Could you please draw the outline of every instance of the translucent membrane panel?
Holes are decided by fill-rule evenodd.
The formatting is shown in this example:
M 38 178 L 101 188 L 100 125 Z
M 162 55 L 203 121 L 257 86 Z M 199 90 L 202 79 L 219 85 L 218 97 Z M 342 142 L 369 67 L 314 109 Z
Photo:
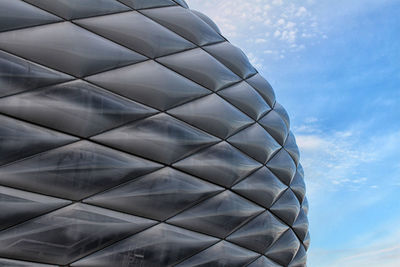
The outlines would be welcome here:
M 264 209 L 229 191 L 226 191 L 218 195 L 203 202 L 196 206 L 181 213 L 167 221 L 172 224 L 196 231 L 216 236 L 220 238 L 224 238 L 240 226 L 244 224 L 253 217 L 261 213 Z
M 0 165 L 23 159 L 23 158 L 70 143 L 78 140 L 77 138 L 34 125 L 4 116 L 0 116 Z
M 28 2 L 41 8 L 57 15 L 67 20 L 102 15 L 130 10 L 129 8 L 115 0 L 25 0 Z
M 112 187 L 161 168 L 159 164 L 99 145 L 86 141 L 82 141 L 70 145 L 64 146 L 12 164 L 0 168 L 0 183 L 19 188 L 44 194 L 75 200 L 79 200 Z
M 14 30 L 15 29 L 34 26 L 62 21 L 62 19 L 24 2 L 20 0 L 0 0 L 0 31 Z
M 170 116 L 165 114 L 160 114 L 151 117 L 105 133 L 91 138 L 98 142 L 141 156 L 164 163 L 169 164 L 193 153 L 202 148 L 212 145 L 219 141 L 218 139 Z
M 130 48 L 142 54 L 152 58 L 174 53 L 195 47 L 195 45 L 138 12 L 126 12 L 124 13 L 104 16 L 74 21 L 79 25 L 84 27 L 98 34 Z
M 200 18 L 189 10 L 178 7 L 167 7 L 169 8 L 143 10 L 142 12 L 147 16 L 164 26 L 175 32 L 194 43 L 201 46 L 207 44 L 219 42 L 224 40 L 216 31 Z
M 215 238 L 165 224 L 160 224 L 115 244 L 87 257 L 80 260 L 71 265 L 74 267 L 99 267 L 122 266 L 171 266 L 199 252 L 217 242 Z
M 240 81 L 241 79 L 222 64 L 203 50 L 199 48 L 200 49 L 194 49 L 184 52 L 164 57 L 158 58 L 157 61 L 190 79 L 211 90 L 216 91 Z M 196 64 L 192 63 L 196 62 Z
M 75 204 L 53 212 L 7 230 L 0 233 L 0 255 L 11 258 L 44 262 L 55 264 L 66 265 L 76 260 L 106 246 L 153 225 L 155 222 L 153 221 L 116 212 L 82 204 Z
M 87 80 L 106 88 L 111 91 L 131 99 L 161 110 L 166 110 L 194 99 L 211 93 L 211 91 L 195 83 L 181 75 L 151 60 L 141 63 L 88 77 Z
M 132 121 L 155 114 L 157 111 L 151 108 L 111 93 L 81 80 L 70 82 L 44 88 L 0 99 L 0 112 L 1 112 L 51 128 L 83 137 L 88 137 Z
M 114 68 L 123 66 L 145 60 L 145 57 L 135 52 L 103 38 L 69 22 L 61 22 L 34 28 L 24 29 L 16 31 L 0 33 L 0 48 L 17 55 L 63 72 L 76 76 L 81 77 Z
M 73 77 L 42 66 L 34 63 L 12 55 L 6 52 L 0 51 L 0 97 L 18 93 L 24 91 L 37 89 L 37 88 L 68 81 L 73 79 Z
M 164 220 L 189 207 L 214 195 L 223 190 L 222 188 L 173 169 L 168 167 L 136 179 L 121 186 L 88 199 L 85 202 L 125 212 L 136 215 L 147 217 L 159 220 Z

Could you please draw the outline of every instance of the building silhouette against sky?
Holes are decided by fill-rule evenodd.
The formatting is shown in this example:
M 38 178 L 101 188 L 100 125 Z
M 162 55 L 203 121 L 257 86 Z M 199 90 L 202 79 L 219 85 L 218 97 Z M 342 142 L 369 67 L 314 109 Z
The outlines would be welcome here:
M 205 15 L 189 9 L 184 1 L 160 0 L 24 0 L 1 0 L 0 5 L 0 135 L 0 266 L 200 266 L 305 266 L 309 243 L 307 213 L 308 208 L 299 153 L 286 111 L 277 102 L 272 88 L 250 63 L 242 51 L 228 42 L 221 34 L 217 26 Z

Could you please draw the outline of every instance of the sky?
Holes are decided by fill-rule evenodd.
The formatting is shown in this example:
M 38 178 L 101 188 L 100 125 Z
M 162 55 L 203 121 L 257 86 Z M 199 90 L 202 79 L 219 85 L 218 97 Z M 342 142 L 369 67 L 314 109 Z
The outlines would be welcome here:
M 278 100 L 287 110 L 291 118 L 291 127 L 297 139 L 306 176 L 307 192 L 310 205 L 309 219 L 310 223 L 311 245 L 308 255 L 308 267 L 400 267 L 400 0 L 394 0 L 237 0 L 187 0 L 190 8 L 203 12 L 215 21 L 227 39 L 242 49 L 259 71 L 273 86 Z

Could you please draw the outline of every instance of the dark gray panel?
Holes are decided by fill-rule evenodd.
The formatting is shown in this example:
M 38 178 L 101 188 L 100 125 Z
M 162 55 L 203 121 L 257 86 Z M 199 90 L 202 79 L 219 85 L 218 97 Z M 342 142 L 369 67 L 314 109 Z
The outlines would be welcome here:
M 282 194 L 288 187 L 281 182 L 269 169 L 263 167 L 233 187 L 232 186 L 232 190 L 261 205 L 269 209 L 272 205 Z
M 204 47 L 204 49 L 221 62 L 231 70 L 243 79 L 245 79 L 252 75 L 256 74 L 257 72 L 253 66 L 252 66 L 247 57 L 240 49 L 233 45 L 228 42 L 224 42 L 217 44 L 213 45 Z
M 162 7 L 170 6 L 175 5 L 174 1 L 170 0 L 119 0 L 123 3 L 135 9 L 151 8 Z
M 0 183 L 3 184 L 27 190 L 74 200 L 79 200 L 122 183 L 126 182 L 137 177 L 154 171 L 162 167 L 161 165 L 111 149 L 85 141 L 82 141 L 46 152 L 34 157 L 0 168 Z
M 55 14 L 68 20 L 73 19 L 94 16 L 102 15 L 119 12 L 130 10 L 129 8 L 114 0 L 24 0 L 30 3 L 50 12 Z
M 0 233 L 0 255 L 6 257 L 24 260 L 47 262 L 54 264 L 66 265 L 73 261 L 123 238 L 142 230 L 154 224 L 154 221 L 149 220 L 91 206 L 80 204 L 75 204 L 4 231 Z
M 309 222 L 306 215 L 303 210 L 301 210 L 294 224 L 293 225 L 293 229 L 297 235 L 300 239 L 301 240 L 305 240 L 308 233 L 308 228 Z
M 261 213 L 264 209 L 229 191 L 226 191 L 216 196 L 206 200 L 192 208 L 187 210 L 168 220 L 167 222 L 185 228 L 223 238 L 255 216 Z
M 299 163 L 300 157 L 300 153 L 298 148 L 296 142 L 295 138 L 292 132 L 290 131 L 288 136 L 284 145 L 285 150 L 290 154 L 294 161 L 296 165 L 296 167 Z
M 296 197 L 292 191 L 290 190 L 292 189 L 287 189 L 282 195 L 273 205 L 270 209 L 271 211 L 289 225 L 292 227 L 300 212 L 300 205 Z
M 212 43 L 219 42 L 224 40 L 217 32 L 200 18 L 191 12 L 190 10 L 179 7 L 167 7 L 169 8 L 142 10 L 143 13 L 159 23 L 177 33 L 187 39 L 200 46 Z
M 297 197 L 300 203 L 303 203 L 304 197 L 305 199 L 306 188 L 303 176 L 302 177 L 300 170 L 299 172 L 299 167 L 302 165 L 299 165 L 298 169 L 290 185 L 291 188 Z
M 7 259 L 0 259 L 0 266 L 3 267 L 58 267 L 54 265 L 52 265 L 42 264 L 30 262 L 13 260 Z
M 69 22 L 62 22 L 29 29 L 0 33 L 0 48 L 44 65 L 76 76 L 81 77 L 114 68 L 134 63 L 145 60 L 145 57 L 83 29 Z
M 29 27 L 43 24 L 52 23 L 59 21 L 62 21 L 62 19 L 57 17 L 42 10 L 32 6 L 20 0 L 0 0 L 0 32 L 3 31 L 16 29 L 25 27 Z
M 205 150 L 195 154 L 174 164 L 174 167 L 212 182 L 226 187 L 230 187 L 236 182 L 252 173 L 254 171 L 262 166 L 261 164 L 245 155 L 232 146 L 225 142 L 222 142 Z
M 239 149 L 243 152 L 264 164 L 278 151 L 281 147 L 268 133 L 263 127 L 256 123 L 249 127 L 230 137 L 227 141 Z
M 78 80 L 70 82 L 31 91 L 13 96 L 0 99 L 0 112 L 1 112 L 48 127 L 83 137 L 88 137 L 129 122 L 155 114 L 157 111 L 151 108 L 118 96 L 83 81 Z
M 282 149 L 277 153 L 273 156 L 273 157 L 266 165 L 279 179 L 287 185 L 290 185 L 295 175 L 296 171 L 296 166 L 289 154 L 283 149 Z
M 199 17 L 211 27 L 216 32 L 219 34 L 221 34 L 220 30 L 216 24 L 206 15 L 200 12 L 195 10 L 190 10 Z M 182 0 L 177 0 L 175 1 L 179 4 L 180 3 L 184 3 L 184 1 Z M 187 6 L 185 2 L 186 8 Z M 184 6 L 182 4 L 180 5 Z
M 297 253 L 295 257 L 291 263 L 290 263 L 289 267 L 302 267 L 306 266 L 307 258 L 306 251 L 304 247 L 302 246 L 300 246 L 300 248 Z
M 300 244 L 298 239 L 295 235 L 293 231 L 289 229 L 280 237 L 278 241 L 277 241 L 269 248 L 265 254 L 267 257 L 284 266 L 288 266 L 290 262 L 294 259 L 300 247 Z
M 219 141 L 218 139 L 170 116 L 163 113 L 128 125 L 106 133 L 93 137 L 92 139 L 101 143 L 138 155 L 167 164 L 170 164 L 203 148 L 212 145 Z
M 115 70 L 88 77 L 87 80 L 106 88 L 111 91 L 161 110 L 165 110 L 210 93 L 210 91 L 186 78 L 151 60 Z
M 73 79 L 73 77 L 39 65 L 34 63 L 12 55 L 6 52 L 0 51 L 0 97 L 21 92 L 28 90 L 33 90 L 37 88 L 53 84 L 61 83 Z
M 284 145 L 286 139 L 289 133 L 289 130 L 285 122 L 278 113 L 273 110 L 269 111 L 264 117 L 259 120 L 259 123 L 267 130 L 269 134 L 275 138 L 279 143 L 279 144 Z
M 216 94 L 212 94 L 173 109 L 169 110 L 168 113 L 176 117 L 207 132 L 224 139 L 230 136 L 254 122 L 249 117 L 242 113 L 230 104 L 217 95 Z
M 71 265 L 74 267 L 99 267 L 122 266 L 171 266 L 197 253 L 218 241 L 218 239 L 176 227 L 165 224 L 160 224 L 131 237 L 81 260 Z
M 157 59 L 157 61 L 198 83 L 211 90 L 216 91 L 240 81 L 241 79 L 218 61 L 203 50 L 199 48 L 160 58 Z
M 14 161 L 57 147 L 79 140 L 77 138 L 56 132 L 24 122 L 0 115 L 0 165 Z
M 228 237 L 227 240 L 252 250 L 260 253 L 264 253 L 272 244 L 278 240 L 283 233 L 290 228 L 284 223 L 277 218 L 268 211 L 266 211 L 258 216 L 235 232 Z
M 168 167 L 134 180 L 119 187 L 85 200 L 87 203 L 118 210 L 132 214 L 151 218 L 159 220 L 164 220 L 194 204 L 220 192 L 224 189 Z
M 259 120 L 263 116 L 272 109 L 269 106 L 261 96 L 249 85 L 244 81 L 222 90 L 217 93 L 228 101 L 234 105 L 243 112 L 255 120 Z
M 107 16 L 103 16 L 75 21 L 78 24 L 98 34 L 130 48 L 148 57 L 152 58 L 174 53 L 180 51 L 187 49 L 194 48 L 195 45 L 187 41 L 178 35 L 167 29 L 150 19 L 137 12 L 129 12 L 125 13 L 117 14 Z
M 61 207 L 68 205 L 70 201 L 49 197 L 24 191 L 16 190 L 11 188 L 0 186 L 0 231 L 6 228 L 30 219 Z M 1 261 L 0 262 L 0 266 L 2 266 Z
M 215 267 L 236 266 L 244 266 L 260 255 L 253 252 L 240 247 L 225 241 L 222 241 L 217 244 L 198 254 L 176 266 L 183 267 L 190 267 L 194 266 L 199 267 L 204 267 L 211 266 Z
M 249 265 L 247 266 L 250 267 L 282 267 L 282 266 L 265 257 L 266 256 L 263 256 L 261 257 Z
M 276 101 L 275 98 L 275 94 L 271 86 L 260 74 L 257 74 L 246 80 L 249 84 L 259 92 L 267 102 L 268 103 L 270 107 L 274 107 Z

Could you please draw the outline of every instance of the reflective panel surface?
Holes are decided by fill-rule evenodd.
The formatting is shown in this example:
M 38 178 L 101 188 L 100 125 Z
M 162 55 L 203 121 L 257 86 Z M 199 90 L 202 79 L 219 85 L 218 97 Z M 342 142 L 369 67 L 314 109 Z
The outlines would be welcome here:
M 44 267 L 48 266 L 135 267 L 188 266 L 216 267 L 305 267 L 310 240 L 308 229 L 308 203 L 299 150 L 290 128 L 288 112 L 277 101 L 272 87 L 254 68 L 245 54 L 223 37 L 217 25 L 206 15 L 190 9 L 184 0 L 0 0 L 0 266 Z

